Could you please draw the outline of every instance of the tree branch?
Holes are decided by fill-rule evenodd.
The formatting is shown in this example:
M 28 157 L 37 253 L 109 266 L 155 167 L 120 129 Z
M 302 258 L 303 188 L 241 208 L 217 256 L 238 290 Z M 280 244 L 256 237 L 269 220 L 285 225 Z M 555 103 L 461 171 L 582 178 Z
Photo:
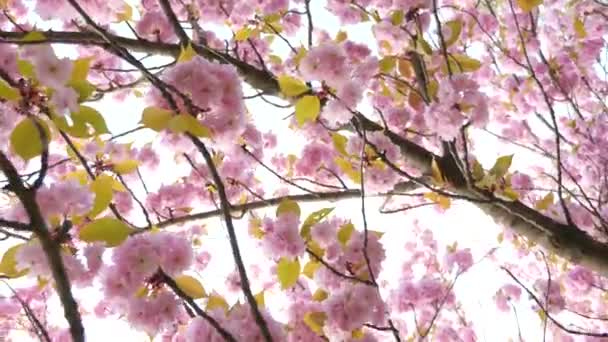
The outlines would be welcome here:
M 10 187 L 20 200 L 30 220 L 30 224 L 34 232 L 39 239 L 44 252 L 47 258 L 55 283 L 55 287 L 61 301 L 64 311 L 64 315 L 70 326 L 70 331 L 73 341 L 78 342 L 85 342 L 84 330 L 78 306 L 71 291 L 71 285 L 62 259 L 60 246 L 53 240 L 35 198 L 35 191 L 25 187 L 17 171 L 11 162 L 4 153 L 0 152 L 0 167 L 8 179 Z

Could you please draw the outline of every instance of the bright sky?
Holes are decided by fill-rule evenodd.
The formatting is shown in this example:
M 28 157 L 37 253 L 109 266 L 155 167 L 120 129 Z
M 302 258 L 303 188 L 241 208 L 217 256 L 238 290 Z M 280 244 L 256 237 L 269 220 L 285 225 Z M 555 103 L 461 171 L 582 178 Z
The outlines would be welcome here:
M 497 235 L 499 231 L 490 218 L 468 203 L 453 203 L 453 207 L 446 214 L 438 215 L 434 209 L 428 207 L 414 210 L 407 214 L 387 215 L 380 214 L 375 210 L 381 203 L 379 199 L 369 198 L 367 217 L 371 230 L 386 231 L 383 240 L 387 253 L 387 262 L 384 267 L 383 277 L 394 285 L 399 279 L 401 260 L 398 256 L 403 247 L 403 237 L 410 236 L 413 218 L 419 219 L 422 226 L 432 228 L 437 238 L 446 245 L 458 240 L 460 246 L 482 246 L 474 251 L 475 260 L 479 260 L 484 253 L 497 246 Z M 504 273 L 487 259 L 476 265 L 457 282 L 455 289 L 470 319 L 476 328 L 481 341 L 507 341 L 509 337 L 517 338 L 517 328 L 513 313 L 499 314 L 496 310 L 492 297 L 498 287 L 507 280 Z M 209 234 L 204 240 L 202 248 L 208 249 L 213 256 L 210 264 L 200 277 L 208 292 L 214 289 L 223 293 L 225 276 L 235 268 L 224 229 L 219 219 L 205 221 Z M 108 97 L 94 105 L 105 117 L 111 132 L 119 133 L 136 127 L 145 104 L 139 98 L 131 97 L 120 103 Z M 305 141 L 286 129 L 286 121 L 280 120 L 291 112 L 271 106 L 257 98 L 246 103 L 262 131 L 269 129 L 278 134 L 278 141 L 292 141 L 292 148 L 303 145 Z M 116 341 L 147 341 L 145 334 L 134 333 L 126 323 L 109 320 L 102 320 L 90 317 L 84 321 L 89 342 Z M 499 151 L 496 139 L 485 134 L 483 147 L 477 147 L 478 157 L 484 165 L 491 165 L 498 156 L 515 152 L 514 168 L 526 167 L 534 160 L 515 147 L 501 145 Z M 531 341 L 540 341 L 542 332 L 540 322 L 536 313 L 529 309 L 529 302 L 524 300 L 517 308 L 524 339 Z M 323 26 L 333 37 L 341 28 L 336 18 L 323 10 L 323 1 L 312 1 L 313 17 L 317 27 Z M 252 240 L 247 235 L 247 220 L 235 221 L 245 261 L 256 260 L 259 256 Z M 165 159 L 157 174 L 151 175 L 146 180 L 150 187 L 171 182 L 178 172 L 188 170 L 175 170 L 175 164 Z M 362 227 L 359 199 L 340 202 L 333 214 L 352 219 L 356 227 Z M 364 43 L 374 42 L 369 23 L 344 28 L 349 34 L 350 39 Z M 78 294 L 76 298 L 84 298 L 83 308 L 91 309 L 99 299 L 98 295 L 87 290 L 87 297 Z M 303 217 L 315 210 L 333 205 L 329 203 L 301 204 Z M 121 141 L 149 142 L 150 133 L 136 133 Z M 274 184 L 277 180 L 261 168 L 258 175 L 261 180 Z M 272 46 L 281 54 L 286 55 L 287 47 L 278 38 Z M 55 321 L 62 324 L 63 316 L 55 300 Z M 0 252 L 15 243 L 0 242 Z M 61 48 L 58 53 L 73 55 L 70 49 Z M 8 290 L 0 283 L 0 295 Z M 150 63 L 159 65 L 162 61 L 150 59 Z M 267 300 L 267 304 L 272 307 L 272 294 Z M 142 189 L 136 188 L 136 193 L 142 198 Z M 246 87 L 245 94 L 250 96 L 252 91 Z M 305 41 L 304 31 L 299 40 Z M 271 214 L 274 208 L 264 211 Z

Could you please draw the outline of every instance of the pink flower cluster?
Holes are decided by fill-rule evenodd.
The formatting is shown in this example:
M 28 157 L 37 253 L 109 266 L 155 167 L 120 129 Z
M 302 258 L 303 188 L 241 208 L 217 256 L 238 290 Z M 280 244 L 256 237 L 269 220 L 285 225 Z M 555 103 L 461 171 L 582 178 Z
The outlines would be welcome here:
M 267 255 L 277 259 L 283 257 L 293 258 L 302 255 L 305 249 L 304 241 L 299 234 L 299 219 L 294 213 L 285 213 L 280 215 L 275 219 L 265 218 L 263 222 L 262 229 L 264 232 L 264 236 L 261 242 L 263 250 Z
M 50 102 L 54 107 L 57 113 L 61 115 L 78 110 L 78 95 L 75 90 L 66 85 L 72 76 L 73 64 L 71 60 L 67 58 L 57 58 L 51 45 L 44 44 L 42 45 L 34 45 L 24 48 L 21 53 L 21 58 L 28 60 L 33 65 L 36 78 L 42 85 L 53 89 L 53 94 L 51 97 Z
M 165 72 L 162 79 L 180 92 L 191 99 L 192 106 L 188 105 L 179 95 L 173 95 L 174 100 L 176 101 L 181 112 L 198 115 L 202 124 L 210 129 L 214 134 L 213 139 L 221 142 L 232 143 L 244 131 L 246 122 L 245 111 L 241 81 L 233 66 L 210 62 L 196 55 L 192 60 L 178 64 Z M 151 99 L 153 103 L 167 109 L 171 109 L 167 101 L 159 90 L 154 88 L 151 93 Z
M 260 330 L 254 318 L 248 305 L 242 304 L 236 304 L 226 316 L 219 310 L 214 310 L 209 313 L 218 323 L 238 341 L 259 341 L 263 340 Z M 200 341 L 219 342 L 225 340 L 208 322 L 199 316 L 191 321 L 184 335 L 186 342 L 195 342 Z M 272 317 L 266 310 L 262 310 L 262 315 L 266 322 L 274 341 L 285 341 L 286 337 L 283 326 Z
M 132 297 L 136 290 L 145 284 L 145 282 L 161 268 L 166 274 L 172 276 L 184 271 L 193 263 L 193 253 L 191 243 L 184 237 L 174 233 L 161 232 L 157 233 L 143 233 L 132 236 L 114 250 L 112 257 L 114 264 L 105 268 L 102 275 L 102 283 L 107 299 L 123 299 Z
M 365 323 L 380 325 L 384 324 L 385 314 L 385 305 L 376 288 L 365 284 L 345 285 L 340 291 L 333 291 L 330 297 L 321 303 L 328 318 L 327 324 L 331 330 L 332 327 L 346 332 L 350 332 L 361 327 Z
M 476 127 L 484 127 L 487 123 L 489 119 L 489 114 L 486 95 L 479 90 L 479 85 L 475 79 L 465 75 L 460 74 L 454 76 L 450 79 L 444 79 L 440 81 L 437 97 L 439 100 L 428 106 L 425 115 L 426 122 L 427 126 L 446 140 L 450 140 L 456 137 L 459 133 L 460 127 L 469 121 Z
M 416 308 L 435 304 L 441 302 L 446 298 L 446 304 L 454 301 L 454 294 L 448 291 L 447 284 L 439 279 L 426 276 L 417 281 L 410 279 L 403 279 L 400 283 L 398 288 L 391 291 L 389 300 L 394 310 L 398 312 L 409 312 L 414 306 Z

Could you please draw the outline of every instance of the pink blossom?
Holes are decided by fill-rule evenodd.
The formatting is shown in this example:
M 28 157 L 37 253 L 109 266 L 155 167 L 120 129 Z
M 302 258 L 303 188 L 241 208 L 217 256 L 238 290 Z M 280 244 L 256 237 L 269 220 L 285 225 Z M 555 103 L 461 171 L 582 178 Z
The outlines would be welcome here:
M 262 240 L 262 246 L 266 254 L 274 258 L 287 257 L 295 257 L 299 256 L 303 253 L 305 248 L 303 239 L 299 236 L 299 218 L 295 215 L 291 213 L 285 213 L 278 216 L 276 220 L 266 218 L 263 222 L 263 226 L 264 236 Z
M 314 80 L 324 81 L 329 85 L 336 88 L 340 88 L 348 79 L 349 73 L 346 54 L 342 46 L 328 43 L 312 48 L 301 61 L 299 70 L 305 80 L 310 81 L 316 81 Z
M 461 272 L 466 270 L 473 265 L 473 258 L 471 254 L 470 249 L 461 249 L 453 252 L 449 252 L 444 259 L 448 269 L 451 270 L 455 265 L 458 266 L 458 271 Z
M 168 42 L 174 42 L 177 38 L 165 14 L 157 10 L 154 11 L 146 11 L 138 22 L 135 28 L 137 33 L 143 38 L 153 41 Z

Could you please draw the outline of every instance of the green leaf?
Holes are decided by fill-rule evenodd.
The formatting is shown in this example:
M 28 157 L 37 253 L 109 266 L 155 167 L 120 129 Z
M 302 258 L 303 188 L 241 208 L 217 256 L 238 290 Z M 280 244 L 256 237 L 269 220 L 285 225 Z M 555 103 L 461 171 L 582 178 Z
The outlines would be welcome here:
M 330 214 L 335 208 L 323 208 L 312 213 L 307 217 L 302 225 L 301 229 L 300 234 L 304 239 L 308 239 L 310 237 L 311 227 L 318 223 Z
M 106 242 L 107 246 L 112 247 L 120 245 L 129 235 L 133 230 L 123 222 L 115 218 L 105 217 L 92 221 L 81 229 L 79 233 L 80 239 L 86 242 L 98 242 L 96 241 Z
M 277 265 L 277 275 L 282 288 L 282 289 L 286 289 L 290 288 L 295 285 L 299 277 L 300 273 L 300 264 L 297 259 L 293 260 L 293 261 L 283 257 L 279 261 Z
M 390 73 L 395 69 L 396 65 L 396 58 L 393 56 L 386 56 L 379 61 L 379 68 L 381 72 L 386 73 Z
M 391 23 L 396 26 L 400 26 L 403 22 L 405 15 L 403 10 L 396 10 L 391 13 Z
M 461 54 L 449 54 L 449 60 L 450 66 L 453 73 L 457 73 L 472 72 L 478 70 L 482 66 L 481 62 L 468 56 Z M 447 74 L 448 71 L 446 63 L 442 63 L 442 71 Z
M 463 24 L 461 20 L 455 19 L 457 20 L 451 20 L 447 22 L 443 25 L 450 28 L 450 35 L 449 37 L 445 37 L 444 36 L 446 48 L 452 45 L 457 41 L 460 36 L 462 30 L 462 26 Z
M 125 160 L 118 162 L 113 163 L 113 169 L 116 173 L 121 174 L 128 174 L 133 172 L 137 170 L 138 165 L 139 167 L 139 162 L 138 160 L 128 159 L 130 160 Z
M 303 94 L 309 90 L 308 86 L 300 80 L 291 76 L 284 75 L 279 77 L 278 76 L 278 81 L 281 92 L 287 97 L 294 97 Z
M 19 73 L 25 77 L 25 78 L 34 79 L 35 77 L 34 67 L 33 64 L 26 60 L 17 59 L 17 65 Z
M 167 128 L 171 119 L 173 116 L 172 111 L 164 109 L 157 107 L 148 107 L 143 110 L 142 117 L 140 121 L 144 126 L 153 130 L 159 132 Z
M 346 224 L 342 225 L 338 231 L 337 236 L 338 241 L 343 245 L 341 246 L 346 246 L 355 229 L 354 225 L 350 222 L 346 223 Z
M 543 0 L 517 0 L 518 7 L 519 6 L 522 10 L 522 11 L 526 13 L 531 11 L 542 4 L 543 4 Z
M 359 170 L 355 170 L 355 169 L 349 161 L 345 159 L 340 157 L 336 157 L 334 161 L 344 174 L 346 174 L 354 183 L 359 184 L 361 183 L 361 174 Z
M 243 27 L 235 33 L 235 35 L 234 40 L 240 42 L 249 39 L 253 31 L 251 28 L 247 27 Z
M 19 270 L 17 268 L 16 255 L 18 251 L 26 243 L 21 243 L 7 249 L 4 254 L 0 262 L 0 274 L 9 278 L 18 278 L 28 273 L 29 269 Z
M 285 199 L 281 201 L 277 207 L 276 211 L 276 215 L 277 217 L 283 214 L 288 213 L 292 213 L 296 215 L 296 216 L 300 218 L 301 210 L 297 202 L 289 199 Z
M 302 274 L 303 274 L 309 278 L 312 279 L 314 278 L 314 274 L 317 269 L 321 266 L 321 263 L 313 260 L 309 260 L 305 265 L 303 269 Z
M 23 42 L 24 42 L 45 41 L 46 39 L 45 35 L 42 32 L 38 31 L 32 31 L 28 33 L 20 40 Z
M 348 141 L 348 139 L 344 136 L 338 133 L 331 133 L 333 144 L 336 150 L 343 156 L 347 156 L 348 154 L 346 150 L 346 145 Z
M 51 137 L 49 128 L 45 122 L 37 118 L 31 117 L 26 117 L 20 122 L 16 126 L 10 136 L 10 142 L 12 150 L 18 155 L 26 161 L 42 154 L 42 151 L 46 148 L 43 144 L 37 122 L 44 131 L 46 135 L 47 145 L 51 138 Z
M 181 275 L 174 278 L 174 280 L 178 287 L 186 294 L 190 297 L 194 299 L 198 299 L 203 298 L 207 296 L 205 289 L 199 281 L 193 277 L 186 275 Z
M 258 306 L 262 308 L 266 307 L 265 306 L 265 300 L 264 291 L 262 291 L 255 295 L 254 296 L 254 297 Z
M 317 118 L 320 112 L 320 99 L 316 96 L 306 95 L 308 96 L 304 96 L 297 101 L 295 107 L 295 115 L 297 123 L 301 126 L 306 122 L 314 122 Z
M 97 89 L 94 85 L 85 79 L 81 80 L 71 80 L 66 84 L 77 92 L 79 96 L 77 101 L 80 103 L 87 101 L 91 95 Z
M 551 192 L 546 195 L 539 201 L 535 204 L 535 208 L 538 210 L 547 210 L 554 202 L 554 196 Z
M 104 117 L 95 109 L 91 107 L 83 105 L 80 105 L 78 112 L 74 112 L 70 115 L 75 124 L 83 124 L 93 129 L 93 133 L 89 133 L 89 136 L 95 136 L 110 133 L 105 121 Z
M 327 315 L 323 312 L 306 312 L 303 318 L 304 323 L 308 326 L 308 328 L 320 336 L 323 336 L 323 328 L 327 319 Z
M 113 189 L 114 179 L 110 176 L 105 174 L 101 174 L 91 183 L 90 187 L 91 191 L 95 194 L 95 198 L 93 204 L 93 208 L 88 212 L 87 217 L 94 218 L 102 212 L 108 207 L 112 200 L 113 196 Z
M 513 155 L 505 155 L 507 156 L 502 156 L 498 158 L 489 173 L 497 178 L 500 178 L 506 175 L 511 165 L 512 161 Z
M 19 90 L 12 87 L 7 83 L 3 80 L 0 80 L 0 98 L 2 98 L 11 101 L 17 101 L 21 99 L 21 95 Z
M 180 53 L 177 59 L 178 63 L 186 62 L 192 60 L 197 54 L 190 43 L 189 43 L 185 49 L 184 49 L 182 45 Z
M 329 294 L 327 292 L 320 288 L 318 288 L 315 292 L 312 297 L 313 300 L 319 302 L 323 301 L 328 298 Z
M 71 77 L 70 81 L 81 81 L 86 80 L 90 68 L 90 64 L 93 58 L 91 57 L 87 57 L 85 58 L 81 58 L 74 61 L 73 62 L 73 68 Z
M 123 9 L 121 12 L 117 13 L 116 18 L 118 22 L 128 21 L 132 20 L 133 14 L 133 7 L 126 3 L 123 4 Z
M 211 311 L 217 308 L 220 308 L 227 312 L 229 308 L 229 306 L 225 299 L 217 294 L 215 293 L 211 293 L 213 294 L 209 295 L 206 307 L 206 311 Z
M 209 129 L 203 125 L 194 117 L 186 113 L 183 113 L 172 117 L 169 121 L 168 128 L 172 131 L 176 133 L 184 133 L 186 132 L 198 137 L 211 137 L 211 133 Z

